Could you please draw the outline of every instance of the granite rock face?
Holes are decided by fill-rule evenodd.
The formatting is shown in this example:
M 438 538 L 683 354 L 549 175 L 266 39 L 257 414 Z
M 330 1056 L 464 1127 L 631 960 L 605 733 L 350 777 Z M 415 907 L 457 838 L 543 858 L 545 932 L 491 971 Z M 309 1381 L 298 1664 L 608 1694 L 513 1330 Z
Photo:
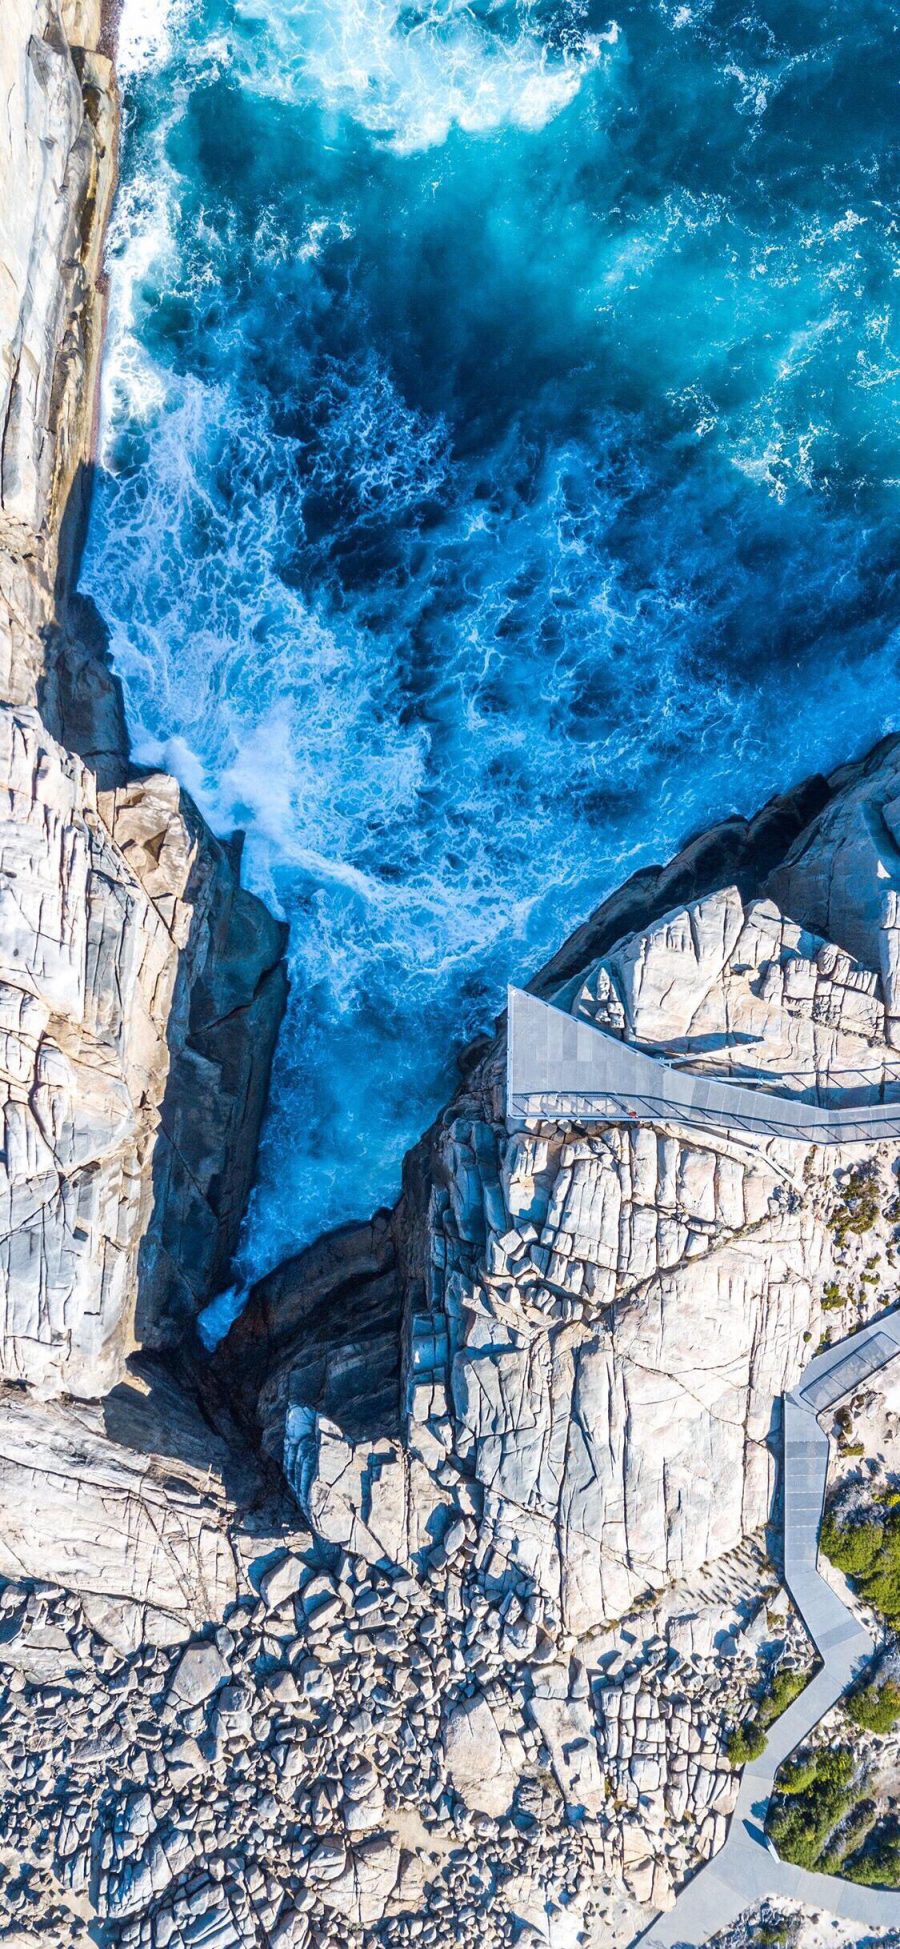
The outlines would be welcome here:
M 100 275 L 103 233 L 114 181 L 116 118 L 111 63 L 101 49 L 100 0 L 58 7 L 55 0 L 10 0 L 4 11 L 0 74 L 4 112 L 0 122 L 0 180 L 4 187 L 0 225 L 0 630 L 0 695 L 10 703 L 33 705 L 45 696 L 53 724 L 69 564 L 59 546 L 63 525 L 77 526 L 90 447 L 102 327 Z M 106 672 L 97 671 L 93 690 L 112 698 L 113 688 Z
M 722 1839 L 736 1789 L 724 1738 L 749 1701 L 808 1656 L 762 1545 L 774 1489 L 773 1406 L 828 1317 L 841 1334 L 893 1292 L 899 1160 L 894 1147 L 844 1155 L 680 1129 L 506 1125 L 503 1033 L 470 1054 L 457 1098 L 408 1161 L 400 1206 L 318 1243 L 264 1281 L 213 1363 L 173 1354 L 209 1293 L 224 1282 L 247 1192 L 284 985 L 281 930 L 240 885 L 239 848 L 214 841 L 172 778 L 134 771 L 100 622 L 74 590 L 102 320 L 99 257 L 114 168 L 115 96 L 96 0 L 6 0 L 0 42 L 0 1201 L 0 1934 L 58 1949 L 101 1938 L 113 1949 L 305 1949 L 308 1944 L 573 1942 L 622 1949 Z M 876 1093 L 897 1086 L 896 745 L 696 841 L 665 869 L 639 874 L 576 932 L 534 984 L 561 1005 L 675 1059 L 795 1091 Z M 233 1404 L 263 1451 L 259 1474 L 226 1411 Z M 271 1491 L 275 1461 L 297 1500 Z
M 78 1592 L 102 1637 L 134 1631 L 134 1641 L 176 1641 L 211 1617 L 221 1617 L 238 1593 L 238 1566 L 227 1526 L 234 1509 L 224 1484 L 230 1468 L 221 1442 L 168 1382 L 161 1414 L 152 1397 L 132 1385 L 123 1385 L 107 1403 L 43 1402 L 8 1388 L 0 1389 L 0 1578 L 37 1580 Z M 181 1453 L 170 1452 L 177 1431 Z
M 823 1333 L 839 1338 L 894 1299 L 900 1216 L 900 1144 L 831 1147 L 653 1123 L 507 1122 L 504 1028 L 469 1054 L 456 1098 L 407 1161 L 399 1207 L 319 1242 L 260 1283 L 213 1366 L 268 1458 L 277 1459 L 318 1541 L 354 1595 L 354 1615 L 393 1670 L 390 1692 L 414 1697 L 423 1661 L 373 1593 L 390 1589 L 392 1618 L 414 1617 L 426 1591 L 443 1621 L 416 1625 L 418 1644 L 454 1647 L 426 1730 L 455 1830 L 477 1836 L 527 1835 L 533 1858 L 549 1865 L 561 1821 L 584 1848 L 585 1942 L 627 1942 L 723 1842 L 737 1787 L 726 1739 L 746 1700 L 808 1668 L 808 1644 L 776 1580 L 780 1394 L 795 1381 Z M 745 826 L 733 821 L 612 896 L 532 984 L 559 1007 L 690 1068 L 829 1103 L 851 1091 L 858 1104 L 900 1092 L 890 984 L 893 868 L 887 839 L 900 772 L 896 740 L 828 780 L 813 781 Z M 549 1882 L 543 1870 L 509 1882 L 519 1940 L 542 1940 Z M 341 1595 L 321 1577 L 303 1588 L 304 1621 L 324 1646 L 342 1637 Z M 841 906 L 829 859 L 853 860 L 853 894 Z M 323 1858 L 323 1870 L 346 1876 L 349 1829 Z M 473 1932 L 503 1924 L 497 1892 L 473 1918 Z M 457 1940 L 461 1920 L 438 1906 L 438 1937 Z M 402 1744 L 422 1723 L 415 1708 L 399 1733 Z
M 706 1137 L 671 1123 L 638 1127 L 505 1124 L 503 1035 L 476 1061 L 455 1101 L 409 1162 L 406 1192 L 392 1221 L 393 1271 L 388 1273 L 403 1382 L 401 1430 L 347 1430 L 316 1399 L 299 1347 L 280 1343 L 256 1407 L 268 1452 L 282 1444 L 286 1471 L 312 1524 L 347 1547 L 415 1566 L 462 1518 L 472 1525 L 482 1587 L 533 1599 L 540 1628 L 582 1639 L 659 1589 L 686 1585 L 762 1532 L 774 1509 L 778 1396 L 796 1378 L 824 1324 L 847 1327 L 874 1309 L 892 1287 L 896 1145 L 829 1149 L 727 1133 Z M 651 915 L 646 924 L 603 939 L 603 909 L 590 926 L 600 950 L 549 987 L 551 999 L 609 1031 L 695 1068 L 831 1102 L 850 1087 L 861 1102 L 900 1087 L 893 1031 L 893 809 L 900 781 L 900 750 L 891 744 L 797 800 L 825 807 L 798 831 L 783 812 L 784 855 L 741 860 L 741 884 L 709 885 L 678 908 Z M 862 1230 L 840 1225 L 842 1200 L 865 1182 L 871 1207 Z M 266 1286 L 233 1336 L 238 1355 L 272 1286 Z M 299 1263 L 288 1314 L 309 1272 Z
M 226 1275 L 252 1176 L 271 1054 L 284 1000 L 283 931 L 239 884 L 239 852 L 214 840 L 173 779 L 130 769 L 119 694 L 106 662 L 101 625 L 73 590 L 90 457 L 102 319 L 100 260 L 115 163 L 116 106 L 111 63 L 101 48 L 100 4 L 9 0 L 0 50 L 0 427 L 0 803 L 2 807 L 0 970 L 5 1060 L 0 1086 L 6 1138 L 0 1168 L 4 1220 L 0 1258 L 0 1377 L 49 1392 L 101 1397 L 120 1377 L 132 1348 L 173 1346 Z
M 284 1001 L 283 930 L 240 884 L 240 845 L 215 840 L 173 778 L 131 766 L 120 691 L 109 667 L 102 623 L 75 588 L 90 474 L 103 313 L 102 246 L 115 172 L 118 101 L 99 0 L 8 0 L 0 30 L 0 891 L 0 1578 L 52 1581 L 78 1594 L 110 1643 L 169 1642 L 233 1605 L 239 1586 L 235 1506 L 259 1496 L 259 1484 L 237 1465 L 192 1398 L 158 1365 L 149 1384 L 133 1377 L 136 1352 L 176 1350 L 205 1301 L 225 1283 L 252 1177 L 271 1055 Z
M 168 1065 L 166 1028 L 189 911 L 182 901 L 191 855 L 167 863 L 171 887 L 166 910 L 151 900 L 101 816 L 95 779 L 47 735 L 36 711 L 6 707 L 0 711 L 0 1001 L 3 1013 L 3 1151 L 0 1173 L 2 1205 L 0 1374 L 47 1391 L 99 1396 L 116 1383 L 134 1343 L 138 1259 L 153 1200 L 150 1161 Z

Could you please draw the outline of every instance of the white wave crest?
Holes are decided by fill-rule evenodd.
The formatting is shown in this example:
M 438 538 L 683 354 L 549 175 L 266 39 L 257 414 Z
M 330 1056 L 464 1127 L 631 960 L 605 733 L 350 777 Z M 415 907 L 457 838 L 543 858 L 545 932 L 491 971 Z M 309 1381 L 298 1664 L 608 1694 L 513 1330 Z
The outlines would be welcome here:
M 614 22 L 604 34 L 582 35 L 567 48 L 551 51 L 525 17 L 513 35 L 502 35 L 458 0 L 409 21 L 409 9 L 396 0 L 335 0 L 325 7 L 310 0 L 287 0 L 269 19 L 269 44 L 248 78 L 260 93 L 291 99 L 310 91 L 327 110 L 346 113 L 400 155 L 442 145 L 454 126 L 470 134 L 486 134 L 509 126 L 539 131 L 574 99 L 586 74 L 597 67 L 619 36 Z M 246 60 L 259 43 L 249 40 L 241 59 Z M 272 59 L 272 37 L 277 42 L 280 59 Z
M 118 22 L 116 41 L 117 48 L 116 63 L 120 79 L 129 78 L 148 66 L 160 65 L 169 58 L 172 48 L 172 38 L 178 19 L 186 11 L 186 0 L 124 0 Z

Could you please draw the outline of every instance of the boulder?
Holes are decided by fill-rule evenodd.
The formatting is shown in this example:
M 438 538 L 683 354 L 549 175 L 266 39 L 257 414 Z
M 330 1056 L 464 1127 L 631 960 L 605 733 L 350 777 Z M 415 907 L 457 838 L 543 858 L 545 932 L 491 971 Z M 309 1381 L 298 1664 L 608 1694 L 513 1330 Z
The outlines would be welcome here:
M 203 1703 L 227 1683 L 230 1676 L 229 1668 L 215 1644 L 210 1641 L 189 1645 L 179 1659 L 170 1685 L 170 1694 L 178 1704 L 193 1707 Z
M 469 1809 L 496 1817 L 508 1814 L 518 1780 L 518 1772 L 511 1758 L 487 1699 L 477 1694 L 451 1708 L 445 1718 L 443 1728 L 443 1747 L 447 1771 L 454 1789 Z

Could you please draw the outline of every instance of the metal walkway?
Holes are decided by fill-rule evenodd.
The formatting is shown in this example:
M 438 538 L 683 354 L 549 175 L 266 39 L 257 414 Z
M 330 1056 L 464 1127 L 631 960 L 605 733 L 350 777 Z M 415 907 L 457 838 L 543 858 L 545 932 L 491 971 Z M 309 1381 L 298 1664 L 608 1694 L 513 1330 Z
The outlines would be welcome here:
M 874 1653 L 873 1640 L 818 1571 L 818 1542 L 828 1470 L 829 1442 L 816 1417 L 900 1354 L 900 1312 L 889 1314 L 809 1362 L 796 1388 L 783 1397 L 785 1582 L 823 1665 L 803 1693 L 770 1729 L 765 1753 L 745 1767 L 725 1845 L 687 1884 L 668 1913 L 660 1916 L 636 1941 L 646 1949 L 695 1949 L 763 1900 L 791 1898 L 864 1927 L 900 1929 L 900 1893 L 862 1887 L 836 1877 L 812 1873 L 769 1854 L 763 1825 L 777 1770 L 848 1687 Z M 831 1109 L 790 1097 L 677 1069 L 518 989 L 509 988 L 507 1114 L 510 1122 L 532 1119 L 617 1122 L 672 1121 L 709 1130 L 738 1131 L 817 1144 L 842 1144 L 900 1138 L 900 1103 L 857 1103 Z M 848 1076 L 848 1093 L 872 1091 L 873 1078 Z
M 829 1441 L 815 1417 L 900 1353 L 900 1313 L 891 1313 L 810 1362 L 796 1388 L 784 1397 L 784 1579 L 823 1664 L 804 1692 L 771 1728 L 765 1753 L 746 1767 L 724 1847 L 688 1881 L 672 1908 L 636 1939 L 643 1949 L 695 1949 L 761 1901 L 788 1897 L 865 1927 L 900 1928 L 900 1893 L 866 1888 L 832 1876 L 813 1873 L 771 1856 L 766 1845 L 763 1825 L 778 1768 L 854 1680 L 875 1649 L 870 1636 L 817 1570 L 818 1544 L 829 1458 Z
M 507 1115 L 510 1122 L 533 1119 L 590 1122 L 672 1121 L 709 1130 L 736 1131 L 821 1145 L 875 1142 L 900 1137 L 900 1102 L 854 1102 L 831 1109 L 768 1089 L 731 1082 L 675 1067 L 513 986 L 508 991 Z M 871 1095 L 879 1080 L 862 1072 L 846 1074 L 847 1097 Z

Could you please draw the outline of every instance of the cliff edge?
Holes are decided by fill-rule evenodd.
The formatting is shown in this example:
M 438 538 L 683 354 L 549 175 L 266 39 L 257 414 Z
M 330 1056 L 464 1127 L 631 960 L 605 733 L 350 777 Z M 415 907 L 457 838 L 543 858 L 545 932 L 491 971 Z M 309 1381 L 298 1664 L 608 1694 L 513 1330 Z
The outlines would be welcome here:
M 96 0 L 9 0 L 0 39 L 0 672 L 0 1018 L 2 1022 L 0 1206 L 0 1569 L 59 1581 L 110 1600 L 131 1599 L 199 1622 L 235 1596 L 235 1557 L 223 1529 L 238 1474 L 192 1402 L 158 1366 L 134 1370 L 132 1356 L 177 1349 L 202 1305 L 225 1283 L 252 1177 L 271 1056 L 285 997 L 284 931 L 239 883 L 239 845 L 217 842 L 173 779 L 131 765 L 119 688 L 109 667 L 102 623 L 75 587 L 91 474 L 104 301 L 101 249 L 116 173 L 117 103 L 110 47 Z M 110 1551 L 106 1534 L 111 1508 L 124 1544 Z
M 118 687 L 107 664 L 101 622 L 76 592 L 78 554 L 90 477 L 103 313 L 102 239 L 115 179 L 116 98 L 99 5 L 10 0 L 0 53 L 2 206 L 0 312 L 0 781 L 3 793 L 0 966 L 7 1059 L 2 1083 L 5 1126 L 1 1375 L 46 1390 L 100 1396 L 120 1378 L 133 1347 L 173 1345 L 227 1273 L 252 1174 L 271 1053 L 284 1001 L 283 930 L 239 884 L 239 850 L 216 842 L 174 780 L 131 767 Z
M 817 1347 L 894 1304 L 900 1228 L 900 1142 L 823 1146 L 656 1115 L 509 1114 L 504 1024 L 469 1051 L 455 1097 L 407 1160 L 398 1207 L 322 1240 L 262 1282 L 212 1362 L 186 1347 L 198 1309 L 226 1278 L 249 1185 L 285 981 L 282 930 L 239 883 L 239 845 L 215 841 L 173 778 L 134 768 L 101 620 L 77 592 L 102 331 L 101 241 L 115 176 L 116 88 L 97 0 L 5 0 L 0 68 L 0 1427 L 0 1935 L 54 1949 L 326 1949 L 329 1944 L 625 1947 L 724 1840 L 738 1794 L 736 1726 L 763 1724 L 809 1677 L 811 1649 L 780 1580 L 781 1402 Z M 530 985 L 563 1014 L 691 1073 L 820 1103 L 900 1100 L 900 743 L 889 739 L 866 758 L 695 839 L 669 865 L 640 873 L 595 912 Z M 851 1403 L 878 1484 L 900 1473 L 900 1420 L 867 1367 Z M 900 1735 L 890 1732 L 865 1763 L 892 1821 Z M 842 1469 L 859 1457 L 842 1410 L 823 1419 Z

